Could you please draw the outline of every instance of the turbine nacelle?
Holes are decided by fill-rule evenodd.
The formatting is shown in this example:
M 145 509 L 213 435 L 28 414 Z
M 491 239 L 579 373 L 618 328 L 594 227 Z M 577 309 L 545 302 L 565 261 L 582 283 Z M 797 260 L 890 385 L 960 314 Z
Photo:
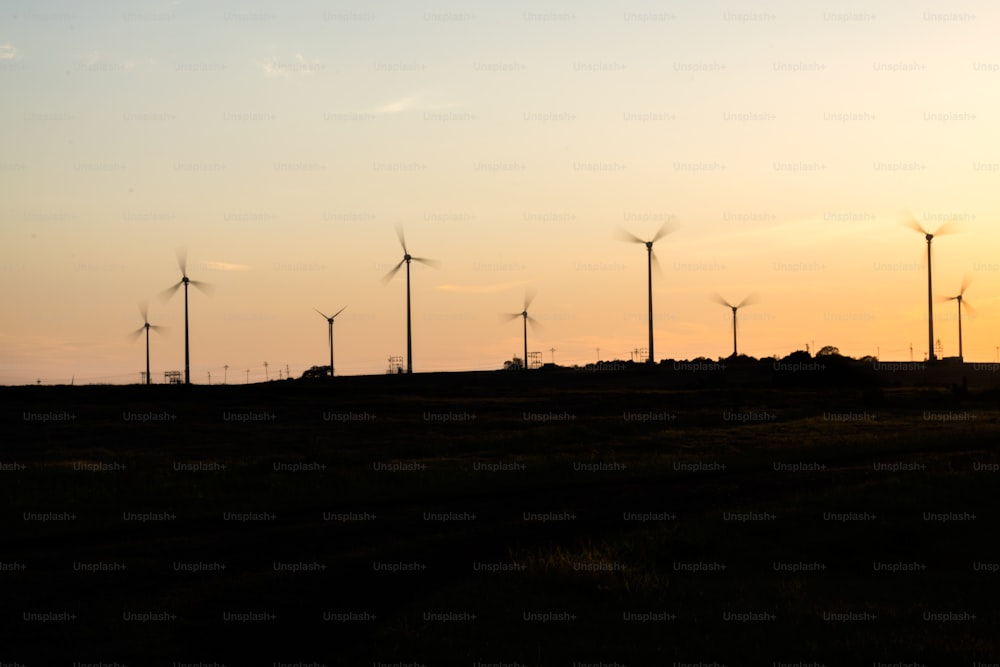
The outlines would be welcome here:
M 903 224 L 924 235 L 926 241 L 930 243 L 936 235 L 937 236 L 953 233 L 960 231 L 958 222 L 954 220 L 950 220 L 944 223 L 933 232 L 927 229 L 910 214 L 906 212 Z
M 757 298 L 756 294 L 750 294 L 737 304 L 731 303 L 720 295 L 716 294 L 713 298 L 719 304 L 731 309 L 734 314 L 735 314 L 737 310 L 746 306 L 752 305 L 757 302 Z
M 152 325 L 149 321 L 147 304 L 144 302 L 139 302 L 139 311 L 142 316 L 144 324 L 129 334 L 136 341 L 144 332 L 148 334 L 150 330 L 155 331 L 162 334 L 166 331 L 166 327 L 159 325 Z
M 968 288 L 971 281 L 971 276 L 966 276 L 963 280 L 958 294 L 951 296 L 939 296 L 936 300 L 941 303 L 945 303 L 953 301 L 957 302 L 960 308 L 965 308 L 968 313 L 973 314 L 974 309 L 970 303 L 965 300 L 964 295 Z
M 314 309 L 317 313 L 321 315 L 331 326 L 334 322 L 336 317 L 347 308 L 345 306 L 331 316 L 328 316 L 324 313 L 315 308 Z

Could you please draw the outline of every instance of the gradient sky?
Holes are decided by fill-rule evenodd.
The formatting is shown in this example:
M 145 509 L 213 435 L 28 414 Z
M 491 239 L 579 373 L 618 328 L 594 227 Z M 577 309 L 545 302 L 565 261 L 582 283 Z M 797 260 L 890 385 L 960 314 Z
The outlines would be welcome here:
M 521 322 L 502 322 L 500 315 L 520 311 L 526 286 L 538 291 L 531 313 L 544 327 L 529 334 L 529 348 L 563 365 L 628 357 L 646 342 L 646 249 L 616 240 L 617 227 L 648 238 L 666 221 L 675 229 L 655 246 L 662 271 L 653 284 L 657 358 L 720 357 L 731 352 L 730 312 L 711 300 L 716 292 L 735 302 L 753 291 L 760 301 L 741 313 L 740 351 L 762 357 L 831 344 L 853 357 L 879 352 L 882 359 L 920 359 L 927 352 L 925 243 L 902 223 L 906 210 L 931 229 L 957 218 L 962 232 L 934 240 L 934 292 L 952 296 L 969 273 L 968 301 L 977 309 L 963 320 L 966 361 L 995 361 L 1000 343 L 1000 228 L 995 194 L 1000 183 L 1000 55 L 994 45 L 1000 10 L 994 3 L 830 2 L 589 3 L 247 2 L 53 3 L 6 1 L 0 11 L 0 383 L 134 382 L 144 367 L 143 345 L 127 334 L 143 323 L 135 303 L 149 299 L 150 321 L 170 328 L 151 340 L 153 379 L 183 368 L 183 299 L 160 302 L 155 295 L 179 279 L 175 249 L 186 246 L 190 278 L 213 283 L 213 294 L 190 293 L 192 381 L 220 381 L 227 363 L 230 382 L 261 380 L 287 366 L 294 376 L 328 359 L 326 323 L 313 311 L 346 308 L 335 324 L 337 374 L 384 373 L 389 355 L 405 355 L 405 277 L 383 285 L 379 280 L 402 256 L 393 225 L 403 224 L 412 254 L 440 260 L 439 270 L 413 265 L 414 371 L 492 369 L 521 351 Z M 955 302 L 935 305 L 935 333 L 948 357 L 958 353 Z

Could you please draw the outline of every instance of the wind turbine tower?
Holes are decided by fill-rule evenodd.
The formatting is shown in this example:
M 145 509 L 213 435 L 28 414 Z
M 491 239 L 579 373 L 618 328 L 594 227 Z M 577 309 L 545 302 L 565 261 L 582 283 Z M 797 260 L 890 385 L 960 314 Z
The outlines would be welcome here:
M 191 280 L 186 273 L 186 252 L 178 249 L 177 256 L 178 265 L 182 274 L 181 280 L 163 292 L 163 296 L 168 299 L 182 286 L 184 287 L 184 319 L 185 341 L 185 367 L 184 384 L 190 384 L 189 328 L 188 307 L 188 286 L 192 285 L 198 288 L 203 292 L 209 294 L 209 285 L 203 282 Z
M 383 277 L 383 284 L 388 283 L 405 263 L 406 267 L 407 303 L 407 373 L 412 373 L 412 337 L 411 314 L 410 277 L 410 264 L 412 260 L 435 268 L 438 263 L 434 260 L 412 256 L 407 250 L 404 233 L 401 227 L 397 226 L 396 230 L 404 255 L 401 261 Z
M 933 233 L 928 231 L 916 220 L 911 217 L 904 221 L 906 225 L 919 232 L 924 234 L 927 247 L 927 277 L 928 293 L 927 297 L 928 307 L 928 361 L 936 360 L 934 341 L 933 326 L 933 302 L 932 279 L 932 242 L 935 236 L 939 236 L 954 231 L 954 224 L 948 221 Z
M 333 334 L 333 326 L 335 319 L 346 307 L 345 306 L 331 316 L 327 316 L 322 312 L 314 308 L 328 323 L 328 336 L 330 352 L 330 377 L 334 377 L 334 357 Z
M 716 295 L 715 299 L 718 303 L 731 309 L 732 313 L 733 347 L 732 359 L 737 358 L 737 313 L 740 308 L 754 303 L 756 299 L 753 295 L 745 297 L 737 306 L 732 304 L 719 295 Z
M 655 364 L 653 333 L 653 308 L 652 285 L 652 271 L 655 264 L 659 271 L 659 265 L 653 251 L 653 246 L 656 241 L 672 231 L 665 222 L 650 240 L 644 240 L 623 229 L 618 230 L 622 240 L 635 243 L 643 244 L 647 250 L 647 273 L 648 301 L 648 349 L 649 353 L 647 363 Z

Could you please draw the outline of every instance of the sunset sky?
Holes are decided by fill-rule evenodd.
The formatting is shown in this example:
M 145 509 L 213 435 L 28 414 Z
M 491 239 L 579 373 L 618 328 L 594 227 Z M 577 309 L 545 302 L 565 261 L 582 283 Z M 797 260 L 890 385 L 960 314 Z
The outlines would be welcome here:
M 414 371 L 496 369 L 522 349 L 521 324 L 500 316 L 520 311 L 526 287 L 538 291 L 529 313 L 544 326 L 529 334 L 529 347 L 564 365 L 628 358 L 646 344 L 646 249 L 617 240 L 617 228 L 648 238 L 666 221 L 675 230 L 655 245 L 662 272 L 654 278 L 656 358 L 720 357 L 731 353 L 730 312 L 713 301 L 715 293 L 735 302 L 752 292 L 760 300 L 741 313 L 740 351 L 758 357 L 835 344 L 845 354 L 902 361 L 927 353 L 925 241 L 902 223 L 907 211 L 932 230 L 954 218 L 961 232 L 934 240 L 934 292 L 951 297 L 971 274 L 963 326 L 966 361 L 995 361 L 1000 340 L 1000 134 L 1000 54 L 995 46 L 1000 7 L 993 3 L 795 2 L 521 2 L 111 2 L 92 4 L 6 1 L 0 10 L 0 384 L 137 381 L 145 365 L 143 344 L 127 335 L 143 323 L 136 302 L 149 300 L 150 322 L 169 329 L 151 338 L 153 378 L 183 367 L 183 297 L 161 302 L 156 295 L 179 279 L 175 249 L 187 247 L 189 276 L 213 285 L 212 294 L 190 293 L 192 381 L 239 382 L 275 377 L 328 363 L 327 324 L 312 308 L 330 313 L 347 306 L 334 325 L 337 374 L 383 373 L 390 355 L 405 355 L 405 274 L 384 285 L 379 279 L 403 257 L 393 226 L 403 225 L 411 253 L 440 261 L 439 269 L 412 265 Z M 935 333 L 948 357 L 959 354 L 955 302 L 935 305 Z

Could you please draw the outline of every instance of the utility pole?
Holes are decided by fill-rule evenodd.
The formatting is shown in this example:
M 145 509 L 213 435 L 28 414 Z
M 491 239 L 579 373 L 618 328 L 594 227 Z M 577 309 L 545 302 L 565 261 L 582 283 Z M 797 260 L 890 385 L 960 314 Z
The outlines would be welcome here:
M 246 369 L 246 384 L 250 383 L 249 382 L 249 379 L 250 369 Z
M 550 348 L 551 355 L 551 359 L 553 366 L 554 364 L 554 353 L 556 350 L 554 347 L 552 348 Z
M 208 384 L 211 385 L 211 372 L 209 371 L 207 372 L 208 378 Z
M 223 384 L 227 384 L 228 369 L 229 365 L 224 365 L 224 380 Z
M 269 381 L 268 368 L 268 362 L 264 360 L 263 364 L 265 371 L 265 377 L 266 381 Z

